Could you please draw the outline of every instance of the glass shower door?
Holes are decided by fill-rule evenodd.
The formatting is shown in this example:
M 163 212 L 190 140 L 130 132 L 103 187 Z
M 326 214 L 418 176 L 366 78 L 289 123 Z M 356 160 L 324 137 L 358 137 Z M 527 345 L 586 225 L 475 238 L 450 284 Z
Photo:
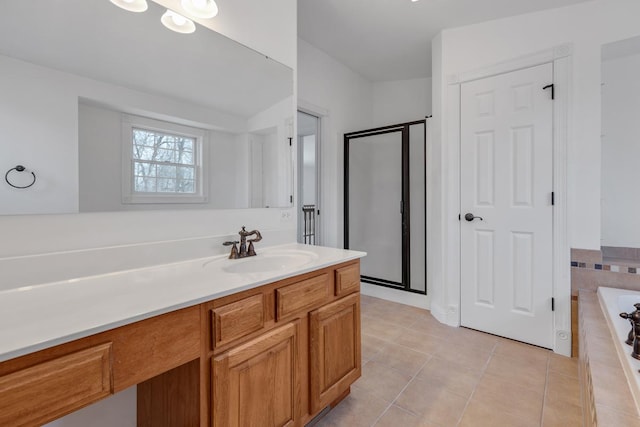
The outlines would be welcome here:
M 367 256 L 361 260 L 361 275 L 363 281 L 394 287 L 404 288 L 407 281 L 405 262 L 403 258 L 404 233 L 403 196 L 403 136 L 405 131 L 401 128 L 393 130 L 350 138 L 347 145 L 348 149 L 347 161 L 348 173 L 345 177 L 348 181 L 345 194 L 345 209 L 348 210 L 345 238 L 346 248 L 368 252 Z

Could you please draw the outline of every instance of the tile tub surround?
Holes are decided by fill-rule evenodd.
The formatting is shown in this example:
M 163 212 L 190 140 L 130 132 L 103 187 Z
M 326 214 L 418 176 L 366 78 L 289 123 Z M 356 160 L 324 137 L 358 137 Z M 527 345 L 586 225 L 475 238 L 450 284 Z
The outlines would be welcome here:
M 579 290 L 580 355 L 580 376 L 585 416 L 585 426 L 597 425 L 601 427 L 636 426 L 640 425 L 640 415 L 634 401 L 609 328 L 596 293 L 588 290 Z
M 452 427 L 456 426 L 495 427 L 557 426 L 567 427 L 583 425 L 579 388 L 577 359 L 557 355 L 547 350 L 465 328 L 455 328 L 440 324 L 428 311 L 362 295 L 362 338 L 363 370 L 362 377 L 352 387 L 351 394 L 315 425 L 324 427 L 333 426 Z
M 603 261 L 602 252 L 598 250 L 571 249 L 571 277 L 572 295 L 577 296 L 580 289 L 590 290 L 595 292 L 599 287 L 612 287 L 640 291 L 640 268 L 617 259 L 616 263 Z

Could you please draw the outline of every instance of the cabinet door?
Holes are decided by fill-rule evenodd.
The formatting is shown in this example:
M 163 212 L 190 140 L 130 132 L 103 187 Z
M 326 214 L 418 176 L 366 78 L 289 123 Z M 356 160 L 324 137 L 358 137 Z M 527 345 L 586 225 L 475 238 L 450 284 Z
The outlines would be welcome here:
M 361 374 L 360 308 L 360 294 L 356 293 L 325 306 L 310 313 L 310 379 L 311 411 L 315 413 L 328 405 L 342 394 Z
M 233 349 L 214 359 L 212 363 L 213 375 L 213 413 L 214 427 L 298 427 L 300 418 L 299 412 L 300 378 L 298 358 L 299 320 L 287 324 Z

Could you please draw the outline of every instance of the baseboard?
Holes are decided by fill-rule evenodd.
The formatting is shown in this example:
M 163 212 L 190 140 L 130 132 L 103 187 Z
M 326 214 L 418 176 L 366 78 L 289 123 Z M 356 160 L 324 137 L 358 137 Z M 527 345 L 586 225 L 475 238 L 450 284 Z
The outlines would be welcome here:
M 430 300 L 428 295 L 423 295 L 394 289 L 366 283 L 361 283 L 361 294 L 379 298 L 394 302 L 412 306 L 429 310 L 430 308 Z

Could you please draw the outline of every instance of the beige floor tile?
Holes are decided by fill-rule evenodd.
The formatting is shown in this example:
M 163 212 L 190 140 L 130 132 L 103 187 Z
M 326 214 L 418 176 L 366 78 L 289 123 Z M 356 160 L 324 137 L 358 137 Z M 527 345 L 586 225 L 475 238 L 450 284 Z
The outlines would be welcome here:
M 564 356 L 553 353 L 551 353 L 549 359 L 549 370 L 555 372 L 571 377 L 578 378 L 578 359 Z
M 361 322 L 362 332 L 363 334 L 370 335 L 383 340 L 392 341 L 400 335 L 402 329 L 392 323 L 386 322 L 376 317 L 366 316 L 362 316 Z
M 539 427 L 539 421 L 524 419 L 522 417 L 510 414 L 505 412 L 497 411 L 493 407 L 482 404 L 472 400 L 469 404 L 458 427 Z
M 438 348 L 434 355 L 443 359 L 451 361 L 464 366 L 468 369 L 480 372 L 484 371 L 488 362 L 492 355 L 491 351 L 487 350 L 478 350 L 472 342 L 461 341 L 454 345 L 449 342 L 445 345 Z
M 402 331 L 398 326 L 384 321 L 376 317 L 367 316 L 363 315 L 361 318 L 361 329 L 363 334 L 370 335 L 383 340 L 392 341 L 400 335 Z
M 496 411 L 506 413 L 534 421 L 539 424 L 541 420 L 543 400 L 543 391 L 535 391 L 526 386 L 494 376 L 490 374 L 485 374 L 481 379 L 472 397 L 471 402 L 477 403 L 491 408 Z
M 361 294 L 360 298 L 361 304 L 361 306 L 368 305 L 369 305 L 376 302 L 380 303 L 383 302 L 381 299 L 366 295 L 362 294 Z
M 385 348 L 375 356 L 372 360 L 403 372 L 413 377 L 418 372 L 431 356 L 400 345 L 393 345 Z
M 498 342 L 496 345 L 494 353 L 517 358 L 525 358 L 541 360 L 548 360 L 551 351 L 546 349 L 530 345 L 520 342 L 505 338 L 498 338 Z
M 494 375 L 507 381 L 514 382 L 530 388 L 535 391 L 542 393 L 545 386 L 547 370 L 547 361 L 536 357 L 523 359 L 510 357 L 499 354 L 494 354 L 491 358 L 485 372 Z
M 550 371 L 548 375 L 545 398 L 546 405 L 547 404 L 565 403 L 569 405 L 581 406 L 581 401 L 580 388 L 578 379 L 567 376 Z
M 459 396 L 441 388 L 435 387 L 431 384 L 425 381 L 415 378 L 407 387 L 398 398 L 394 404 L 417 415 L 422 416 L 424 421 L 430 422 L 442 426 L 455 426 L 461 417 L 467 403 L 468 399 Z
M 380 339 L 370 335 L 362 334 L 361 338 L 362 346 L 361 351 L 363 360 L 367 361 L 373 359 L 380 351 L 390 345 L 394 345 L 391 342 Z
M 412 376 L 379 363 L 372 361 L 364 365 L 362 371 L 362 376 L 354 385 L 361 389 L 369 392 L 373 395 L 382 399 L 390 403 L 393 402 L 400 393 L 408 384 Z
M 352 393 L 315 425 L 319 427 L 371 427 L 389 405 L 389 403 L 379 398 L 364 390 L 354 387 L 350 388 Z
M 453 427 L 457 425 L 465 427 L 541 427 L 577 427 L 581 425 L 581 414 L 577 360 L 556 355 L 547 350 L 465 328 L 454 328 L 441 324 L 427 311 L 365 296 L 362 305 L 362 358 L 369 361 L 363 366 L 363 376 L 353 385 L 351 394 L 317 425 L 335 427 L 387 426 L 396 427 Z M 602 425 L 613 425 L 608 420 L 599 420 Z M 611 392 L 598 389 L 595 393 Z M 602 375 L 608 375 L 605 367 Z
M 448 339 L 460 329 L 458 328 L 452 327 L 438 322 L 435 318 L 430 316 L 424 318 L 418 319 L 415 323 L 411 325 L 411 329 L 417 331 L 438 337 Z
M 447 344 L 446 340 L 441 338 L 411 329 L 402 332 L 394 341 L 394 343 L 402 345 L 427 354 L 433 354 L 441 347 Z
M 451 337 L 453 346 L 454 346 L 461 342 L 470 344 L 478 350 L 492 352 L 501 338 L 494 335 L 489 334 L 466 328 L 461 327 Z
M 376 314 L 380 319 L 404 328 L 410 328 L 417 320 L 426 318 L 426 311 L 398 304 L 394 304 L 387 307 L 378 307 Z
M 565 402 L 557 401 L 551 401 L 547 400 L 544 407 L 543 416 L 542 427 L 581 427 L 583 424 L 583 416 L 581 406 Z
M 436 357 L 432 357 L 419 373 L 418 378 L 430 384 L 435 388 L 442 388 L 467 399 L 470 396 L 478 383 L 481 375 L 480 371 L 467 369 L 462 366 L 447 360 Z
M 393 405 L 385 412 L 375 425 L 375 427 L 438 427 L 434 424 L 431 424 L 423 419 L 419 416 L 408 412 L 397 406 Z

